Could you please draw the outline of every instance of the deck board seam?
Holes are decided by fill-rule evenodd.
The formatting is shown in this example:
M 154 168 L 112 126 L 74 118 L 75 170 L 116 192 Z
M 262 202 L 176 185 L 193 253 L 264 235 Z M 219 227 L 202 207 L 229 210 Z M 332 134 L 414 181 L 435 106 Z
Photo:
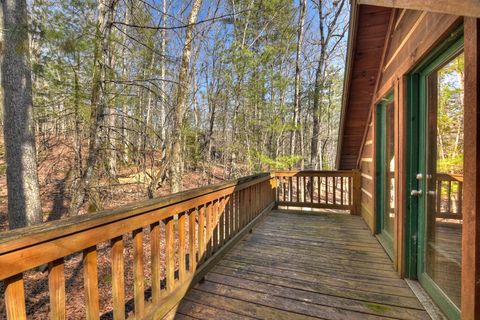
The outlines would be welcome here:
M 374 301 L 369 301 L 357 299 L 349 298 L 342 297 L 319 292 L 302 289 L 298 288 L 290 287 L 284 285 L 274 284 L 268 282 L 260 281 L 255 281 L 249 280 L 253 282 L 258 282 L 272 286 L 276 286 L 292 290 L 296 290 L 301 291 L 308 293 L 312 293 L 331 297 L 335 299 L 340 299 L 358 302 L 359 303 L 367 302 L 372 302 Z M 365 314 L 379 316 L 379 313 L 369 312 L 365 312 L 353 309 L 345 308 L 347 307 L 333 306 L 328 304 L 324 304 L 312 301 L 309 301 L 309 303 L 322 306 L 330 307 L 343 310 Z M 375 302 L 378 304 L 401 309 L 406 309 L 420 312 L 425 311 L 424 309 L 414 308 L 404 306 L 400 306 L 382 303 Z M 235 286 L 231 284 L 226 284 L 209 279 L 208 282 L 216 283 L 242 289 L 264 294 L 266 292 L 249 289 L 243 288 L 245 287 Z M 287 297 L 273 293 L 270 294 L 277 297 L 303 302 L 307 302 L 300 299 L 296 299 L 291 297 Z M 243 280 L 242 278 L 230 275 L 227 276 L 233 277 L 238 279 Z M 226 275 L 212 271 L 214 273 L 224 276 Z M 388 318 L 397 319 L 402 319 L 391 316 Z

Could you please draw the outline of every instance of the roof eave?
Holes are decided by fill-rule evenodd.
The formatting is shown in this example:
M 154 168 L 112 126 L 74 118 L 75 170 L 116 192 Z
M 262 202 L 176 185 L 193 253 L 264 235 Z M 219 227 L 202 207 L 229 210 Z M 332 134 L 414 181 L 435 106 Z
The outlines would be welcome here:
M 346 58 L 344 78 L 343 89 L 342 104 L 341 108 L 340 121 L 339 131 L 337 143 L 336 164 L 336 170 L 340 169 L 341 157 L 342 146 L 347 104 L 349 96 L 349 91 L 353 61 L 352 57 L 354 53 L 355 49 L 355 43 L 357 30 L 358 12 L 358 7 L 357 0 L 351 0 L 350 22 L 349 27 L 348 42 L 348 46 Z

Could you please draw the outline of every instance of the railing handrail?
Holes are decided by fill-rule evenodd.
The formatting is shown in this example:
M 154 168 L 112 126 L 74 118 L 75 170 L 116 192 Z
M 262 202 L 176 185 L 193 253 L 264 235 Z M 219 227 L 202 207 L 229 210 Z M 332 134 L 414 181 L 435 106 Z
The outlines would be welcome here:
M 448 181 L 454 181 L 463 182 L 463 174 L 459 174 L 441 173 L 437 173 L 436 176 L 437 180 Z
M 33 245 L 60 237 L 108 224 L 148 212 L 181 203 L 229 188 L 235 187 L 237 191 L 256 183 L 270 179 L 271 173 L 261 173 L 245 177 L 234 180 L 184 191 L 148 200 L 139 201 L 116 208 L 97 212 L 86 215 L 82 215 L 76 216 L 32 226 L 0 232 L 0 255 L 25 247 Z
M 301 176 L 310 175 L 333 176 L 350 176 L 352 175 L 354 171 L 350 170 L 275 170 L 277 171 L 272 171 L 271 174 L 275 176 L 292 176 L 297 175 Z

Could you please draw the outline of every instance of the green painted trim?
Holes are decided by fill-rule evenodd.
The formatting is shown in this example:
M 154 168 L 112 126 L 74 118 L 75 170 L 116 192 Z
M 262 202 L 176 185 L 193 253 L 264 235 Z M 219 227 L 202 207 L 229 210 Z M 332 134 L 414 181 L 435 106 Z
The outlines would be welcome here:
M 407 99 L 408 103 L 406 112 L 407 126 L 407 138 L 406 151 L 407 157 L 406 174 L 407 202 L 405 224 L 404 228 L 405 232 L 405 274 L 406 278 L 417 279 L 417 256 L 418 234 L 418 204 L 417 199 L 409 196 L 410 191 L 417 188 L 417 181 L 415 176 L 418 171 L 418 154 L 419 150 L 418 141 L 419 93 L 418 94 L 419 84 L 419 78 L 418 74 L 412 74 L 408 76 L 407 89 L 408 94 Z
M 386 189 L 387 188 L 385 163 L 386 157 L 386 138 L 387 134 L 386 121 L 386 107 L 393 101 L 394 95 L 393 91 L 390 91 L 375 108 L 376 116 L 376 126 L 375 130 L 376 136 L 376 148 L 377 152 L 375 162 L 376 160 L 376 190 L 375 231 L 377 238 L 385 250 L 392 260 L 394 255 L 393 244 L 393 236 L 384 231 L 384 217 Z
M 407 109 L 407 118 L 409 122 L 407 133 L 407 164 L 406 168 L 407 180 L 407 194 L 409 195 L 411 190 L 418 189 L 425 190 L 425 180 L 418 182 L 416 178 L 416 173 L 425 172 L 426 158 L 426 82 L 427 76 L 432 72 L 454 57 L 462 50 L 464 41 L 463 36 L 463 24 L 439 46 L 408 76 L 407 97 L 408 104 Z M 425 197 L 415 198 L 409 196 L 407 202 L 407 208 L 405 224 L 405 263 L 406 277 L 419 280 L 423 287 L 439 305 L 443 312 L 451 319 L 460 319 L 461 314 L 459 309 L 446 295 L 425 272 L 425 205 L 419 205 L 419 201 L 424 201 Z
M 449 319 L 454 319 L 456 320 L 461 318 L 461 314 L 460 311 L 451 300 L 433 280 L 429 277 L 427 273 L 421 273 L 418 279 L 422 286 L 437 304 Z

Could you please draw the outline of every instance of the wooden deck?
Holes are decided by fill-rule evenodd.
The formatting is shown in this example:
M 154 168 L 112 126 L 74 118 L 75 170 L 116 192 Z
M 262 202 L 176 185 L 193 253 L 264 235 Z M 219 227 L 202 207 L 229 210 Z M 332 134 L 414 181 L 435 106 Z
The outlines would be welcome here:
M 405 281 L 399 278 L 394 271 L 391 262 L 377 240 L 371 236 L 361 217 L 335 213 L 306 214 L 297 212 L 273 211 L 262 221 L 219 262 L 206 276 L 204 282 L 196 285 L 182 301 L 174 319 L 362 319 L 429 319 L 428 315 Z

